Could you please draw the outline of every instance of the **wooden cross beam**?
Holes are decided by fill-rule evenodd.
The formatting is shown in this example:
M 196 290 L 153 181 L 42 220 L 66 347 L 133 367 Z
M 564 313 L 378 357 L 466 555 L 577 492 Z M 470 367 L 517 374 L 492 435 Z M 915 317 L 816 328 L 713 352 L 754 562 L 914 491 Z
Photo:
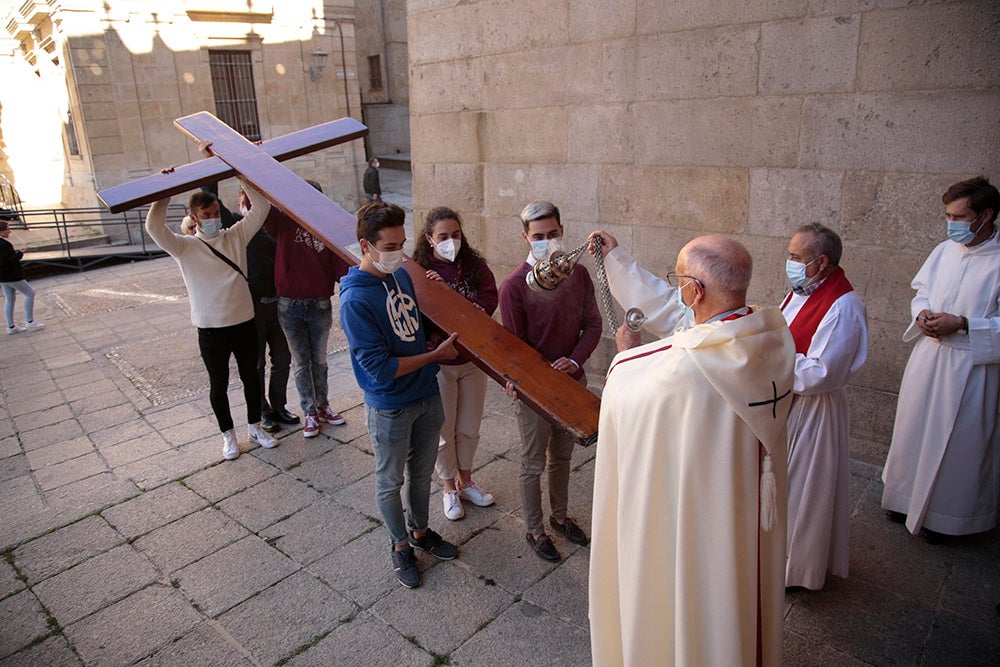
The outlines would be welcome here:
M 408 260 L 404 265 L 413 280 L 421 311 L 438 328 L 446 332 L 458 332 L 457 348 L 501 385 L 510 380 L 516 383 L 519 397 L 554 425 L 564 430 L 584 445 L 596 440 L 599 399 L 567 374 L 555 371 L 540 354 L 445 284 L 427 279 L 423 268 Z M 214 153 L 267 197 L 271 202 L 318 238 L 352 266 L 358 263 L 362 251 L 356 237 L 356 218 L 310 186 L 293 172 L 277 162 L 266 150 L 266 145 L 257 147 L 206 111 L 177 119 L 174 124 L 196 141 L 209 140 Z M 166 191 L 147 193 L 150 202 L 166 195 Z
M 159 173 L 102 190 L 97 195 L 112 213 L 117 213 L 181 193 L 234 176 L 236 172 L 219 157 L 211 157 L 178 167 L 168 173 Z M 368 131 L 366 126 L 352 118 L 343 118 L 262 142 L 260 148 L 278 161 L 284 161 L 318 150 L 351 141 L 367 135 Z

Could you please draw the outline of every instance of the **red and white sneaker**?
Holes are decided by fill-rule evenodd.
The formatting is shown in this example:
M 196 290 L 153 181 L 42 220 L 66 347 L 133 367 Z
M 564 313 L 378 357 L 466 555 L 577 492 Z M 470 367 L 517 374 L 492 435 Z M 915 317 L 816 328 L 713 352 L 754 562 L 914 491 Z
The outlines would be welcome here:
M 320 427 L 315 415 L 306 415 L 304 421 L 303 436 L 306 438 L 310 438 L 319 435 Z
M 320 408 L 317 412 L 316 417 L 319 422 L 334 425 L 342 425 L 346 423 L 345 418 L 341 415 L 333 412 L 328 408 Z

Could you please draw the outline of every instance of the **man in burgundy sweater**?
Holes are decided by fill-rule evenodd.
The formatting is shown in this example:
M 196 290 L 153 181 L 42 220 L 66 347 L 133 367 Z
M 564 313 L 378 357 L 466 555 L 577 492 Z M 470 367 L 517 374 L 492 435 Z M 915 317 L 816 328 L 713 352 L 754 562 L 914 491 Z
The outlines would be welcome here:
M 345 423 L 344 417 L 329 410 L 327 348 L 332 321 L 332 297 L 336 283 L 347 273 L 348 265 L 315 237 L 273 206 L 264 224 L 264 229 L 276 239 L 275 274 L 279 321 L 287 339 L 294 364 L 294 376 L 304 417 L 303 437 L 310 438 L 319 434 L 321 423 L 340 425 Z M 316 189 L 322 191 L 318 184 L 309 181 Z
M 541 353 L 557 371 L 568 373 L 586 386 L 586 377 L 582 367 L 598 344 L 602 329 L 602 321 L 596 302 L 593 284 L 586 268 L 577 265 L 570 276 L 554 290 L 534 292 L 529 289 L 525 277 L 536 262 L 548 258 L 553 251 L 560 249 L 563 229 L 558 208 L 551 202 L 530 203 L 521 213 L 523 228 L 522 237 L 532 250 L 527 259 L 505 279 L 499 290 L 500 308 L 504 326 Z M 526 540 L 539 557 L 551 561 L 559 561 L 561 556 L 545 532 L 543 521 L 540 476 L 547 469 L 551 526 L 574 544 L 587 544 L 588 536 L 567 514 L 569 477 L 573 440 L 568 434 L 552 427 L 549 422 L 520 401 L 517 406 L 517 416 L 522 442 L 521 494 L 527 531 Z M 508 385 L 508 394 L 513 395 L 513 388 Z

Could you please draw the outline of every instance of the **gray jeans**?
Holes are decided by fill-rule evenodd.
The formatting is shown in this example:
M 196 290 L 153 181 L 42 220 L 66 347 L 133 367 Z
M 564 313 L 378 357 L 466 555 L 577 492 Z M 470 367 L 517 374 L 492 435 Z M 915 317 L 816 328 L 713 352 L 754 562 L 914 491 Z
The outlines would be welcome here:
M 411 531 L 422 531 L 428 527 L 428 521 L 431 479 L 437 454 L 440 433 L 444 418 L 440 396 L 399 409 L 381 410 L 365 405 L 366 420 L 376 459 L 375 490 L 377 503 L 394 545 L 405 545 L 408 540 L 407 527 Z

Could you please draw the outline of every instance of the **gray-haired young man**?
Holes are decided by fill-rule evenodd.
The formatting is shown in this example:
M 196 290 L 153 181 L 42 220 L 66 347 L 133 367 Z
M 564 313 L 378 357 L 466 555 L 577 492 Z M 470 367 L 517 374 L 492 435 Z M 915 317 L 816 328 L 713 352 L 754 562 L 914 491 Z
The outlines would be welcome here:
M 563 229 L 558 208 L 550 202 L 540 201 L 527 205 L 521 214 L 522 237 L 531 249 L 527 259 L 504 280 L 499 290 L 500 308 L 504 326 L 541 353 L 556 370 L 567 373 L 585 385 L 586 377 L 582 367 L 598 344 L 602 328 L 602 320 L 595 299 L 593 284 L 585 268 L 579 265 L 555 290 L 534 292 L 528 288 L 525 278 L 535 263 L 549 257 L 553 251 L 560 249 Z M 568 434 L 553 428 L 550 423 L 523 403 L 518 403 L 517 416 L 522 442 L 521 494 L 527 531 L 526 540 L 538 556 L 548 561 L 557 561 L 562 558 L 544 530 L 540 477 L 547 469 L 552 527 L 576 544 L 586 544 L 588 539 L 584 531 L 567 515 L 570 462 L 574 442 Z M 513 388 L 508 384 L 508 394 L 513 395 Z

